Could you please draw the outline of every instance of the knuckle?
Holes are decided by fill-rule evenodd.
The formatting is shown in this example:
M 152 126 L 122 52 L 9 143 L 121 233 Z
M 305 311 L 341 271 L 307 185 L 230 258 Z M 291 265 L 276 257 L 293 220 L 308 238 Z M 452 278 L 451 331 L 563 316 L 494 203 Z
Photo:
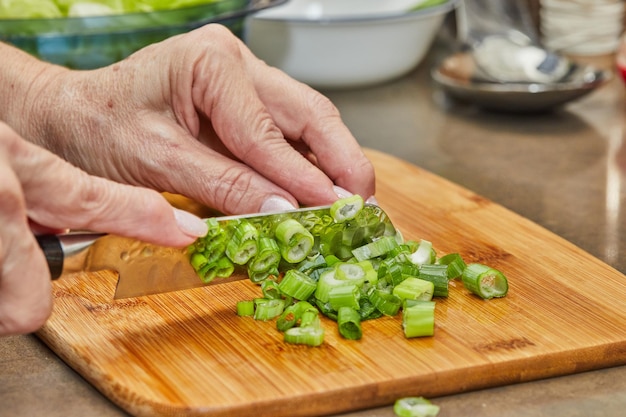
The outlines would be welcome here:
M 2 181 L 0 184 L 0 200 L 2 203 L 0 206 L 0 213 L 7 215 L 16 214 L 14 215 L 22 216 L 26 210 L 26 204 L 23 195 L 20 190 L 19 184 L 15 184 L 14 181 Z
M 340 118 L 340 113 L 338 109 L 329 98 L 324 95 L 318 93 L 314 91 L 311 91 L 311 95 L 309 99 L 310 105 L 312 109 L 323 117 L 334 118 Z
M 249 201 L 246 201 L 247 192 L 252 188 L 253 178 L 252 172 L 248 170 L 233 167 L 223 173 L 218 183 L 218 187 L 214 187 L 214 200 L 218 206 L 217 209 L 225 213 L 233 213 L 237 210 L 241 210 L 241 208 L 249 206 Z
M 239 39 L 235 37 L 229 29 L 219 24 L 209 24 L 189 33 L 191 40 L 185 39 L 184 41 L 186 45 L 194 45 L 193 50 L 198 51 L 202 51 L 206 48 L 210 49 L 212 54 L 217 54 L 231 57 L 233 56 L 237 57 L 241 56 L 241 47 Z M 219 58 L 212 60 L 219 62 Z M 204 47 L 197 48 L 198 44 Z
M 97 218 L 110 208 L 110 203 L 115 200 L 109 187 L 104 186 L 104 181 L 96 177 L 92 177 L 81 171 L 77 171 L 77 175 L 76 179 L 77 185 L 74 189 L 80 194 L 71 200 L 77 204 L 77 213 L 81 213 L 87 218 Z

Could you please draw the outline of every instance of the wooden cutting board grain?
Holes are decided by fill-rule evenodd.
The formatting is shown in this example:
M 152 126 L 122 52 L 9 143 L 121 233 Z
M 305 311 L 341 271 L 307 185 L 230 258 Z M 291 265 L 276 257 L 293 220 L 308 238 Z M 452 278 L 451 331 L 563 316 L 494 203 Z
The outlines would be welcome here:
M 440 254 L 459 251 L 468 262 L 484 262 L 505 272 L 510 282 L 510 292 L 506 298 L 483 301 L 467 293 L 460 284 L 453 281 L 448 299 L 437 300 L 435 337 L 404 339 L 399 316 L 363 322 L 363 340 L 345 341 L 338 336 L 334 323 L 325 320 L 326 336 L 323 346 L 314 348 L 284 344 L 273 322 L 261 322 L 235 316 L 235 302 L 257 296 L 261 290 L 248 280 L 165 294 L 112 301 L 117 276 L 110 271 L 72 274 L 54 283 L 55 307 L 51 318 L 38 334 L 59 356 L 110 399 L 130 413 L 139 416 L 227 416 L 286 417 L 323 415 L 389 404 L 402 396 L 419 395 L 430 397 L 626 364 L 626 277 L 565 240 L 498 205 L 426 171 L 388 155 L 367 150 L 377 170 L 377 199 L 407 240 L 429 239 Z

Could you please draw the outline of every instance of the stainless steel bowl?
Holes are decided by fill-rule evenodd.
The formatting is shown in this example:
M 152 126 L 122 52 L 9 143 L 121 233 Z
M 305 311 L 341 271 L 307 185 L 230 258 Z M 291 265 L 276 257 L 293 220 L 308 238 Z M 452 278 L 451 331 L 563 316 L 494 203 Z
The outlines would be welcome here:
M 574 100 L 580 99 L 612 79 L 613 75 L 611 71 L 598 69 L 591 66 L 570 62 L 566 76 L 554 82 L 498 82 L 477 78 L 473 62 L 469 53 L 459 53 L 449 57 L 439 66 L 432 70 L 431 75 L 436 85 L 448 95 L 463 102 L 470 103 L 482 108 L 493 111 L 519 113 L 542 112 L 552 110 Z

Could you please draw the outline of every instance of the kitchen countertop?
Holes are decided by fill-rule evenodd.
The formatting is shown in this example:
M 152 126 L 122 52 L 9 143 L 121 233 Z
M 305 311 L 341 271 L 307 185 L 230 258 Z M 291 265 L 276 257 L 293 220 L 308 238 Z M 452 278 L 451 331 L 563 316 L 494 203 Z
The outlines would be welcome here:
M 358 90 L 325 92 L 339 108 L 345 121 L 362 145 L 398 156 L 476 192 L 532 220 L 568 240 L 626 274 L 626 257 L 622 256 L 626 247 L 626 122 L 624 84 L 617 78 L 586 97 L 552 113 L 531 115 L 516 115 L 485 112 L 468 105 L 453 102 L 432 86 L 428 70 L 440 57 L 437 43 L 429 58 L 409 75 L 387 84 Z M 603 417 L 622 416 L 626 407 L 626 366 L 431 399 L 442 408 L 439 417 L 473 416 L 546 417 L 560 416 Z M 48 417 L 119 416 L 127 415 L 88 384 L 33 335 L 0 338 L 0 416 L 27 416 L 44 415 Z M 346 414 L 342 417 L 394 417 L 392 407 L 382 408 Z M 416 194 L 420 190 L 406 190 Z

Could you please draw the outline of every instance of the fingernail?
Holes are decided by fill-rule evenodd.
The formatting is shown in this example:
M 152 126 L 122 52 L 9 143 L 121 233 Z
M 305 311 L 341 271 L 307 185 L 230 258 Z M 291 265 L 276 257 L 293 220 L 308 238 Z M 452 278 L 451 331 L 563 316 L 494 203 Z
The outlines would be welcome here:
M 341 187 L 334 185 L 336 186 L 333 186 L 334 191 L 340 199 L 341 198 L 345 198 L 354 195 L 347 190 Z
M 377 199 L 372 195 L 366 200 L 366 204 L 367 203 L 375 205 L 379 205 Z
M 186 211 L 175 208 L 173 208 L 175 218 L 178 225 L 181 230 L 186 234 L 197 237 L 201 237 L 206 235 L 208 231 L 208 226 L 203 220 L 196 216 Z
M 287 200 L 281 197 L 277 196 L 271 196 L 265 200 L 260 209 L 260 212 L 264 213 L 279 212 L 289 210 L 293 210 L 297 208 Z

